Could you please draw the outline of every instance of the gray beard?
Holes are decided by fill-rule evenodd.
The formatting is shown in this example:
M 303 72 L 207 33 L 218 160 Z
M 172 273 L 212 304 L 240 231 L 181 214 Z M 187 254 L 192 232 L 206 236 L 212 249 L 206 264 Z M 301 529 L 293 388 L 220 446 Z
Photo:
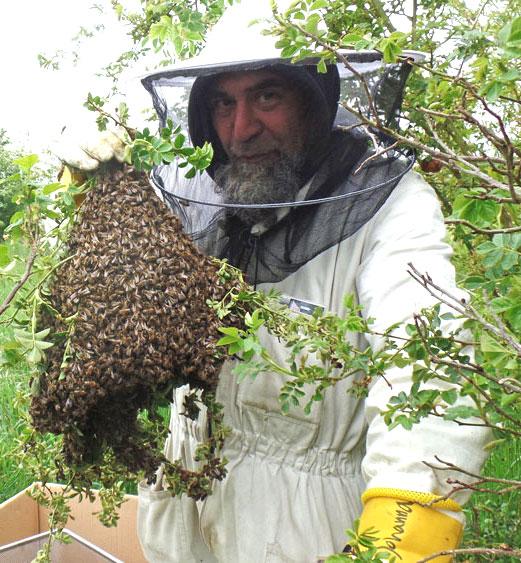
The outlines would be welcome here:
M 277 160 L 267 163 L 250 163 L 235 159 L 221 166 L 216 170 L 214 179 L 218 186 L 217 191 L 223 194 L 226 203 L 236 203 L 258 205 L 254 208 L 239 208 L 233 209 L 233 213 L 246 224 L 251 225 L 261 222 L 269 226 L 277 222 L 276 213 L 277 208 L 263 208 L 262 204 L 293 201 L 301 185 L 298 169 L 302 159 L 281 155 Z

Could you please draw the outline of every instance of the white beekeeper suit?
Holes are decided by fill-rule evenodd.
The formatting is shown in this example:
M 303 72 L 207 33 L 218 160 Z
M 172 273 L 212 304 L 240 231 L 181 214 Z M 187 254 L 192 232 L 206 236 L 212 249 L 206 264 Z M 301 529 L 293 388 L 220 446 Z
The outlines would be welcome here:
M 215 483 L 213 493 L 203 501 L 172 497 L 159 480 L 152 486 L 142 483 L 139 489 L 139 533 L 144 552 L 151 562 L 314 563 L 317 559 L 342 550 L 346 542 L 345 530 L 362 514 L 362 528 L 373 526 L 382 531 L 380 544 L 403 561 L 414 561 L 435 551 L 457 546 L 463 520 L 459 505 L 467 501 L 468 492 L 461 492 L 429 509 L 417 504 L 449 493 L 451 472 L 434 470 L 423 462 L 435 462 L 435 455 L 476 474 L 486 458 L 483 447 L 489 436 L 483 428 L 464 426 L 430 416 L 408 431 L 400 427 L 389 431 L 380 415 L 391 397 L 411 388 L 411 368 L 392 368 L 372 386 L 365 401 L 347 393 L 350 382 L 346 380 L 327 390 L 308 416 L 298 407 L 283 416 L 278 398 L 284 379 L 272 373 L 238 383 L 229 361 L 222 368 L 216 399 L 224 405 L 225 423 L 232 430 L 222 453 L 228 460 L 226 479 Z M 303 312 L 317 306 L 342 316 L 344 295 L 353 292 L 365 315 L 377 319 L 373 328 L 379 332 L 398 322 L 410 320 L 415 312 L 435 303 L 432 297 L 406 273 L 411 261 L 418 270 L 429 272 L 440 286 L 456 293 L 450 246 L 446 244 L 443 218 L 434 191 L 410 168 L 411 162 L 399 168 L 385 165 L 382 170 L 394 171 L 395 177 L 383 182 L 381 169 L 369 167 L 357 175 L 350 174 L 332 187 L 338 199 L 327 202 L 349 218 L 334 243 L 316 243 L 330 227 L 326 210 L 306 214 L 305 226 L 287 256 L 297 249 L 304 258 L 287 268 L 280 260 L 272 263 L 257 275 L 258 256 L 254 275 L 258 289 L 276 288 Z M 187 84 L 224 72 L 265 68 L 281 63 L 273 38 L 261 36 L 258 42 L 251 41 L 255 32 L 245 26 L 265 3 L 243 1 L 223 17 L 243 25 L 217 26 L 200 57 L 151 75 L 144 80 L 163 122 L 173 115 Z M 208 207 L 199 203 L 215 193 L 211 173 L 188 181 L 174 165 L 157 170 L 152 177 L 156 188 L 168 190 L 190 203 L 191 217 L 186 216 L 186 205 L 176 205 L 189 231 L 202 232 L 201 224 L 210 224 Z M 187 468 L 194 468 L 193 455 L 198 443 L 206 437 L 206 420 L 204 411 L 195 422 L 182 414 L 187 386 L 175 391 L 166 456 L 172 460 L 181 459 Z M 296 200 L 322 197 L 320 176 L 330 172 L 324 164 L 310 175 Z M 263 342 L 277 361 L 284 361 L 284 345 L 263 334 Z M 372 72 L 374 66 L 382 66 L 373 52 L 359 57 L 360 70 Z M 353 342 L 361 348 L 381 346 L 379 338 L 353 334 Z M 249 239 L 271 235 L 262 224 L 249 228 Z M 278 212 L 279 225 L 286 221 L 290 210 L 281 206 Z M 344 203 L 353 196 L 370 201 L 365 206 Z M 193 102 L 191 112 L 197 111 L 201 96 Z

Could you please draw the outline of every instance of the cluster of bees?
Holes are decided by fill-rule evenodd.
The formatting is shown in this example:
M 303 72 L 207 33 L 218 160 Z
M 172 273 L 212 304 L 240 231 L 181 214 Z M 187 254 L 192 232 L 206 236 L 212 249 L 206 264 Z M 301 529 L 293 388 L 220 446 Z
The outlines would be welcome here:
M 32 399 L 31 412 L 34 426 L 39 431 L 63 434 L 66 460 L 73 464 L 94 463 L 107 448 L 111 448 L 116 458 L 132 471 L 143 469 L 150 475 L 159 463 L 147 446 L 149 439 L 138 420 L 138 412 L 167 397 L 174 387 L 187 383 L 208 391 L 215 390 L 222 360 L 216 348 L 221 322 L 206 300 L 220 300 L 238 281 L 224 281 L 218 274 L 218 264 L 200 252 L 183 232 L 179 220 L 155 194 L 144 175 L 127 168 L 107 170 L 98 179 L 98 185 L 88 193 L 80 211 L 81 215 L 71 234 L 68 260 L 59 269 L 50 289 L 49 306 L 41 319 L 43 326 L 50 326 L 57 345 L 49 349 L 46 370 L 40 376 Z M 238 325 L 240 320 L 232 315 L 226 319 L 226 325 Z

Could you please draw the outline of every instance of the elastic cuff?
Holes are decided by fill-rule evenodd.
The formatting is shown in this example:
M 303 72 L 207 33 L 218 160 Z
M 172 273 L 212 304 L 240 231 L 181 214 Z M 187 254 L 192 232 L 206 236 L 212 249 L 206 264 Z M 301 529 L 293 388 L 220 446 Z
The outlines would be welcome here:
M 446 499 L 438 495 L 431 493 L 412 491 L 394 488 L 377 487 L 369 489 L 362 494 L 361 498 L 364 505 L 371 499 L 375 498 L 382 497 L 414 502 L 423 506 L 427 505 L 431 508 L 456 512 L 461 512 L 462 508 L 457 502 L 451 499 Z

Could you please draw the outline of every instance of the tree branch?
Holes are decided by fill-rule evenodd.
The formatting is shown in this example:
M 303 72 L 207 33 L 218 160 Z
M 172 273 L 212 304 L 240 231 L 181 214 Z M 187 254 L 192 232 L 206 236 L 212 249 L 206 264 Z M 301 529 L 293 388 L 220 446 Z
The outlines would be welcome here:
M 521 481 L 503 479 L 479 475 L 468 471 L 461 468 L 450 462 L 444 460 L 435 454 L 434 458 L 440 463 L 444 466 L 435 466 L 424 461 L 425 464 L 433 469 L 445 471 L 456 471 L 478 480 L 485 480 L 485 479 L 489 482 L 507 485 L 514 485 L 521 484 Z
M 434 158 L 442 161 L 450 165 L 461 172 L 478 178 L 484 182 L 489 186 L 509 192 L 510 190 L 509 185 L 498 181 L 483 172 L 469 161 L 451 151 L 445 152 L 434 149 L 418 140 L 402 135 L 395 130 L 384 126 L 379 122 L 373 121 L 354 108 L 343 102 L 343 107 L 355 115 L 360 119 L 361 123 L 370 127 L 375 127 L 406 146 L 416 149 L 420 149 Z

